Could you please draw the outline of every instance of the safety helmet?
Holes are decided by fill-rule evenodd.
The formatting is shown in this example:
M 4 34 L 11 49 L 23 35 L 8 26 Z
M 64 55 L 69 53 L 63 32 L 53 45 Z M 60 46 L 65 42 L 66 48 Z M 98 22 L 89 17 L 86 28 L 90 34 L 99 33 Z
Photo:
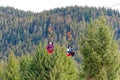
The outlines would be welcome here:
M 52 43 L 53 42 L 49 42 L 50 46 Z

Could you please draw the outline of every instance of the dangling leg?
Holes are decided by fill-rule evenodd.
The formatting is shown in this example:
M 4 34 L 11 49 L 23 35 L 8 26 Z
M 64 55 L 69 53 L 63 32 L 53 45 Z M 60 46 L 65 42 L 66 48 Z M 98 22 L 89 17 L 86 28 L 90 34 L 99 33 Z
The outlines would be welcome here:
M 72 58 L 74 56 L 75 52 L 71 52 Z

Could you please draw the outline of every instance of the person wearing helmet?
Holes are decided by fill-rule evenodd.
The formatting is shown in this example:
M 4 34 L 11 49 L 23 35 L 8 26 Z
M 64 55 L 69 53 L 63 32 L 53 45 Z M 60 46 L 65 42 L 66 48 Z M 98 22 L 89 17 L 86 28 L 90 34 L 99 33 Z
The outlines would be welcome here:
M 53 27 L 49 26 L 48 29 L 48 43 L 46 47 L 48 54 L 52 54 L 54 50 L 53 40 L 54 36 L 54 32 Z
M 70 56 L 74 56 L 74 52 L 72 47 L 70 46 L 68 46 L 67 49 L 67 54 L 65 55 Z
M 54 47 L 54 46 L 52 42 L 48 42 L 47 49 L 47 50 L 49 54 L 53 53 Z
M 68 46 L 67 48 L 67 54 L 65 55 L 70 56 L 71 56 L 70 52 L 70 48 Z

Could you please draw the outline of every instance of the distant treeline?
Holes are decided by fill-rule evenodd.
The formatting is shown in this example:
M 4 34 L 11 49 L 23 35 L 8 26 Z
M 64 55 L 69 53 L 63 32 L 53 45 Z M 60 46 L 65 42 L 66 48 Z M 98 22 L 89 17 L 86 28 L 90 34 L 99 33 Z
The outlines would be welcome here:
M 47 30 L 49 26 L 52 26 L 54 28 L 55 32 L 55 43 L 57 43 L 64 46 L 67 44 L 65 33 L 69 31 L 71 31 L 73 36 L 74 41 L 73 43 L 76 50 L 78 47 L 78 41 L 80 38 L 81 33 L 85 27 L 85 24 L 90 22 L 89 21 L 92 19 L 96 19 L 100 16 L 105 16 L 108 22 L 109 25 L 110 23 L 115 31 L 115 39 L 119 39 L 120 38 L 119 33 L 120 35 L 120 13 L 117 11 L 111 9 L 101 8 L 89 7 L 69 6 L 71 7 L 61 8 L 57 8 L 52 10 L 46 11 L 44 11 L 40 13 L 34 13 L 29 11 L 27 12 L 12 8 L 13 7 L 0 7 L 0 58 L 6 58 L 3 56 L 8 56 L 8 55 L 12 50 L 15 54 L 16 55 L 21 56 L 21 54 L 24 54 L 33 53 L 36 48 L 40 42 L 45 43 L 47 42 L 48 32 Z

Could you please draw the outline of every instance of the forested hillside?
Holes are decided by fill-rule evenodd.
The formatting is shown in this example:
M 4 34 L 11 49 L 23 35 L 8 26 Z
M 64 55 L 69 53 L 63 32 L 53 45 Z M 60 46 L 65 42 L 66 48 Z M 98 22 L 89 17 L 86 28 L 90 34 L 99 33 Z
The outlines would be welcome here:
M 0 7 L 0 58 L 5 58 L 10 52 L 14 52 L 16 56 L 17 55 L 21 56 L 21 54 L 26 54 L 33 53 L 36 48 L 40 42 L 44 43 L 48 42 L 46 40 L 48 36 L 48 32 L 47 30 L 49 26 L 52 26 L 54 28 L 55 32 L 55 43 L 57 43 L 64 46 L 68 43 L 66 43 L 66 38 L 65 33 L 69 31 L 71 31 L 73 35 L 74 41 L 74 46 L 76 50 L 78 47 L 78 40 L 80 39 L 80 35 L 84 28 L 86 23 L 89 23 L 90 19 L 95 19 L 102 15 L 106 17 L 107 21 L 107 23 L 112 25 L 114 30 L 115 30 L 115 39 L 119 39 L 120 38 L 119 33 L 120 35 L 120 13 L 117 11 L 109 9 L 102 8 L 86 7 L 88 6 L 84 7 L 74 6 L 75 7 L 57 8 L 52 10 L 46 11 L 44 11 L 40 13 L 27 12 L 19 10 L 9 7 Z
M 80 64 L 76 62 L 75 57 L 67 56 L 65 56 L 66 48 L 65 46 L 61 46 L 57 44 L 55 45 L 56 49 L 54 50 L 54 54 L 48 54 L 46 50 L 42 44 L 39 44 L 38 48 L 36 50 L 33 54 L 22 55 L 21 57 L 15 56 L 13 52 L 12 52 L 8 55 L 8 59 L 6 60 L 1 59 L 0 62 L 0 80 L 120 80 L 120 53 L 118 43 L 113 39 L 114 33 L 110 26 L 108 25 L 104 17 L 99 17 L 99 18 L 95 20 L 91 20 L 89 24 L 86 25 L 86 27 L 82 33 L 81 38 L 79 41 L 80 48 L 78 50 L 81 52 L 77 54 L 82 54 L 82 63 Z

